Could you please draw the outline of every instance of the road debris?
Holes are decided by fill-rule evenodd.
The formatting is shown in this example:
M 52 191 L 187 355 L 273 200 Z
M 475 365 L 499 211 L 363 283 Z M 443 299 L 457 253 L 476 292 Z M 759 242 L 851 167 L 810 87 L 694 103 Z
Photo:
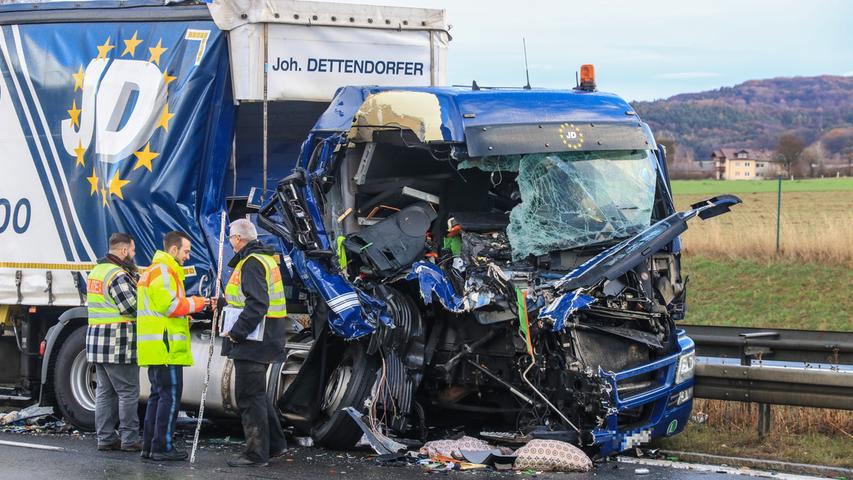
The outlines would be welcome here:
M 54 410 L 53 407 L 40 407 L 37 403 L 18 411 L 8 413 L 0 417 L 0 425 L 6 425 L 23 422 L 32 423 L 39 418 L 54 414 Z

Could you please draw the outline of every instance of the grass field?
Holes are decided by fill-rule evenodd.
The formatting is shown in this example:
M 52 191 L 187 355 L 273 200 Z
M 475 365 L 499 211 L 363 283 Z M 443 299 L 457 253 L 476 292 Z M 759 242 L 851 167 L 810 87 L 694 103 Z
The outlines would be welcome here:
M 733 207 L 730 213 L 704 221 L 698 219 L 691 221 L 683 237 L 685 255 L 696 254 L 728 259 L 776 260 L 804 261 L 826 264 L 844 264 L 849 267 L 853 266 L 853 180 L 850 189 L 834 190 L 785 192 L 782 197 L 780 251 L 776 255 L 776 223 L 777 201 L 776 194 L 771 192 L 737 193 L 744 203 Z M 722 192 L 714 192 L 706 194 L 684 194 L 675 196 L 676 206 L 680 211 L 710 195 Z M 728 184 L 761 182 L 723 182 Z M 826 182 L 838 183 L 833 179 Z M 812 187 L 821 188 L 818 184 Z
M 746 193 L 777 193 L 777 179 L 770 180 L 733 181 L 705 180 L 672 180 L 673 195 L 713 195 L 727 193 L 735 194 Z M 839 178 L 787 180 L 783 179 L 782 189 L 783 194 L 793 192 L 817 192 L 840 191 L 853 191 L 853 177 L 843 177 Z
M 737 194 L 744 201 L 729 213 L 706 221 L 692 220 L 683 237 L 683 273 L 689 275 L 687 324 L 752 326 L 757 327 L 853 331 L 853 178 L 783 181 L 780 254 L 775 249 L 776 219 L 776 181 L 673 181 L 676 205 L 680 211 L 707 197 L 727 193 Z M 775 406 L 771 434 L 763 442 L 757 438 L 755 405 L 699 399 L 693 410 L 708 413 L 708 421 L 701 425 L 691 422 L 683 434 L 658 441 L 657 446 L 671 449 L 849 467 L 853 467 L 853 412 Z
M 809 262 L 764 262 L 753 260 L 731 260 L 686 254 L 683 259 L 683 272 L 690 276 L 688 287 L 688 312 L 684 323 L 691 324 L 852 331 L 853 296 L 850 290 L 853 285 L 853 270 L 844 265 L 832 265 Z

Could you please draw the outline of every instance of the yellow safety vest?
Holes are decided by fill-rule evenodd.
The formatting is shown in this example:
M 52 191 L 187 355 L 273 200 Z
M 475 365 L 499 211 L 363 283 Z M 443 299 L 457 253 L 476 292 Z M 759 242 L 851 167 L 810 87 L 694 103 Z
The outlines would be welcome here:
M 88 325 L 96 325 L 118 323 L 126 323 L 134 320 L 133 317 L 122 316 L 116 302 L 109 293 L 109 286 L 116 276 L 123 273 L 123 268 L 111 263 L 100 263 L 95 266 L 88 275 L 87 287 Z
M 185 275 L 184 270 L 170 254 L 158 250 L 153 257 L 151 266 L 146 269 L 141 276 L 137 288 L 138 295 L 137 310 L 137 353 L 139 365 L 193 365 L 193 360 L 190 344 L 189 318 L 185 315 L 172 317 L 177 311 L 194 313 L 202 308 L 196 303 L 204 301 L 199 297 L 186 297 L 183 282 Z
M 246 297 L 243 293 L 241 286 L 242 266 L 248 258 L 255 258 L 263 265 L 266 275 L 265 275 L 269 300 L 269 306 L 265 317 L 272 318 L 281 318 L 287 316 L 284 288 L 279 267 L 272 256 L 263 254 L 253 253 L 241 260 L 236 266 L 230 278 L 225 290 L 225 298 L 229 305 L 240 308 L 245 306 Z

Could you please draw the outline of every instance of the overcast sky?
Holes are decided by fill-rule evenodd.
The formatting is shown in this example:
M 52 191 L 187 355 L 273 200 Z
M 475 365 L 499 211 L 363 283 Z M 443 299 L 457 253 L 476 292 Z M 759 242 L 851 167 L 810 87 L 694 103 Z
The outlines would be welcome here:
M 595 64 L 599 89 L 616 93 L 630 100 L 646 100 L 734 85 L 750 79 L 762 79 L 782 76 L 853 75 L 853 0 L 641 0 L 533 0 L 519 1 L 497 0 L 350 0 L 349 2 L 437 8 L 446 9 L 452 27 L 448 69 L 450 84 L 469 84 L 475 78 L 481 86 L 519 86 L 524 84 L 522 36 L 526 37 L 531 81 L 534 87 L 572 87 L 579 64 Z

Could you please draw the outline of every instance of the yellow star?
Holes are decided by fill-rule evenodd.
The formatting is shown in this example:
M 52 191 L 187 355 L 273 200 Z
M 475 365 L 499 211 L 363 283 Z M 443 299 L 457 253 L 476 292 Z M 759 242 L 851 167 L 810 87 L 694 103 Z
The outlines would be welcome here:
M 137 162 L 133 169 L 134 171 L 139 168 L 143 167 L 147 168 L 151 173 L 152 169 L 151 161 L 159 155 L 158 153 L 150 151 L 150 141 L 146 146 L 144 150 L 133 153 L 137 157 Z
M 108 38 L 104 45 L 97 46 L 97 47 L 99 53 L 96 59 L 105 59 L 110 50 L 112 50 L 115 46 L 109 44 L 111 37 Z
M 123 200 L 123 194 L 121 189 L 130 181 L 126 180 L 121 180 L 117 171 L 114 176 L 110 181 L 108 186 L 109 188 L 109 193 L 118 197 Z
M 87 179 L 91 186 L 90 196 L 98 193 L 98 181 L 99 179 L 96 173 L 95 167 L 93 166 L 92 176 L 88 177 L 87 178 Z
M 162 40 L 159 40 L 155 47 L 148 47 L 151 54 L 149 61 L 155 63 L 159 66 L 161 55 L 168 49 L 161 46 Z
M 75 82 L 74 89 L 75 93 L 79 89 L 83 89 L 84 75 L 84 71 L 82 65 L 80 65 L 78 72 L 72 75 Z
M 125 48 L 121 56 L 123 56 L 128 53 L 130 53 L 132 57 L 135 56 L 135 50 L 138 45 L 143 41 L 137 38 L 137 33 L 139 32 L 134 32 L 132 39 L 124 40 Z
M 72 125 L 73 125 L 79 128 L 80 127 L 79 123 L 79 119 L 81 110 L 77 108 L 76 103 L 76 99 L 73 99 L 72 104 L 72 109 L 67 110 L 71 118 Z
M 103 206 L 107 206 L 107 194 L 106 189 L 102 187 L 100 190 L 101 190 L 102 200 L 102 204 Z
M 76 166 L 85 166 L 85 160 L 84 156 L 86 149 L 82 146 L 82 142 L 78 140 L 78 147 L 74 149 L 76 156 Z
M 163 74 L 163 78 L 166 86 L 177 78 L 176 76 L 170 76 L 166 70 L 164 70 Z
M 169 112 L 168 108 L 168 104 L 166 104 L 162 112 L 157 126 L 162 128 L 168 132 L 168 123 L 170 119 L 175 115 Z

